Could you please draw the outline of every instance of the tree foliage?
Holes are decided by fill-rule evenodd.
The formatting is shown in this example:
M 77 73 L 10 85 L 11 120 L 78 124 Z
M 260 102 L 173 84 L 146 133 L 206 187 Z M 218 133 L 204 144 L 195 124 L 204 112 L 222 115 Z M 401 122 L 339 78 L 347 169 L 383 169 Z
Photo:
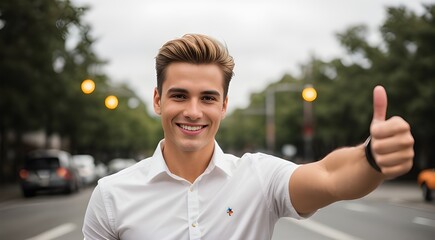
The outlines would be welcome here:
M 73 153 L 91 153 L 106 161 L 115 156 L 130 157 L 138 157 L 151 151 L 161 135 L 158 129 L 157 120 L 149 116 L 145 105 L 135 93 L 126 86 L 113 86 L 109 77 L 102 72 L 102 66 L 106 63 L 96 55 L 93 49 L 95 41 L 91 36 L 91 27 L 83 23 L 82 18 L 88 8 L 75 6 L 68 0 L 63 1 L 57 0 L 6 0 L 0 2 L 0 72 L 2 72 L 0 94 L 0 138 L 1 142 L 0 155 L 0 178 L 15 176 L 15 171 L 26 152 L 37 146 L 25 144 L 22 137 L 27 133 L 43 130 L 46 139 L 43 147 L 52 148 L 50 139 L 54 135 L 60 135 L 63 148 Z M 110 92 L 119 96 L 120 104 L 116 110 L 107 110 L 104 105 L 104 99 Z M 81 92 L 80 85 L 85 78 L 90 78 L 95 81 L 97 87 L 94 93 L 86 95 Z M 138 107 L 132 108 L 127 105 L 128 99 L 136 99 Z
M 386 21 L 378 28 L 382 40 L 378 43 L 372 43 L 366 38 L 369 34 L 368 28 L 363 25 L 352 26 L 337 34 L 337 38 L 346 52 L 345 56 L 326 61 L 314 58 L 302 66 L 302 70 L 310 70 L 306 74 L 297 78 L 292 78 L 287 75 L 261 92 L 252 95 L 251 104 L 245 109 L 238 109 L 223 122 L 224 131 L 219 137 L 221 145 L 244 147 L 254 142 L 256 149 L 265 149 L 265 115 L 246 117 L 243 113 L 264 105 L 266 89 L 280 82 L 290 82 L 302 84 L 313 83 L 318 93 L 318 97 L 314 103 L 315 129 L 313 143 L 315 158 L 319 159 L 332 150 L 341 146 L 360 144 L 369 134 L 369 127 L 372 116 L 372 90 L 377 85 L 382 85 L 387 89 L 389 105 L 387 118 L 398 114 L 410 123 L 416 142 L 416 169 L 435 165 L 435 152 L 432 147 L 435 142 L 435 129 L 432 124 L 435 120 L 434 107 L 435 93 L 435 19 L 435 5 L 427 5 L 421 16 L 403 6 L 386 8 Z M 299 155 L 303 153 L 303 124 L 301 99 L 293 93 L 276 94 L 276 147 L 274 151 L 279 153 L 282 146 L 290 143 L 297 146 Z
M 48 139 L 55 134 L 61 135 L 63 147 L 74 153 L 91 153 L 101 160 L 108 160 L 114 156 L 131 157 L 144 156 L 151 153 L 162 134 L 158 119 L 149 116 L 145 105 L 127 85 L 114 85 L 102 70 L 105 61 L 99 58 L 93 49 L 95 42 L 91 35 L 91 28 L 81 20 L 88 8 L 75 6 L 68 0 L 6 0 L 0 2 L 0 70 L 1 74 L 0 93 L 0 178 L 12 176 L 24 153 L 32 147 L 24 144 L 23 137 L 25 133 L 43 130 Z M 351 26 L 336 36 L 346 52 L 345 56 L 326 61 L 314 57 L 300 68 L 305 74 L 297 77 L 287 74 L 260 92 L 252 93 L 249 106 L 245 109 L 237 109 L 223 121 L 217 139 L 224 149 L 237 153 L 266 150 L 266 97 L 267 91 L 281 84 L 314 85 L 318 93 L 318 97 L 313 104 L 314 122 L 314 133 L 312 141 L 315 159 L 319 159 L 332 150 L 340 146 L 360 144 L 368 135 L 372 112 L 372 88 L 379 84 L 385 86 L 389 95 L 388 116 L 399 115 L 409 121 L 416 141 L 417 169 L 435 165 L 435 152 L 432 147 L 435 141 L 434 114 L 433 108 L 435 97 L 435 5 L 431 4 L 419 15 L 403 6 L 386 8 L 387 17 L 378 30 L 382 41 L 375 43 L 368 41 L 369 29 L 363 25 Z M 303 134 L 304 116 L 303 100 L 297 92 L 276 92 L 275 97 L 275 154 L 289 142 L 298 148 L 298 156 L 302 156 L 306 139 Z M 116 94 L 121 101 L 117 109 L 109 110 L 104 107 L 104 98 L 109 94 Z M 80 83 L 90 77 L 98 86 L 92 94 L 86 95 L 81 92 Z M 132 99 L 139 100 L 138 106 L 132 109 L 128 102 Z M 50 147 L 50 142 L 46 141 L 45 147 Z

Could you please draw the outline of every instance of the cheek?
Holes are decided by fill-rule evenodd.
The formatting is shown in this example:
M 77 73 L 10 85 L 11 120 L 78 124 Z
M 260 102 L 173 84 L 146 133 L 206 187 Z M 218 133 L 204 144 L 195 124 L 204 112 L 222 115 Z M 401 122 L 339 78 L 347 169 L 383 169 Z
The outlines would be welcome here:
M 180 112 L 182 112 L 182 108 L 178 107 L 180 106 L 170 105 L 165 105 L 163 109 L 163 106 L 161 110 L 162 114 L 163 114 L 167 116 L 172 116 L 176 115 Z
M 211 118 L 217 121 L 221 121 L 225 116 L 225 112 L 221 110 L 223 109 L 221 108 L 217 108 L 215 109 L 211 112 L 209 112 L 209 114 L 210 118 Z
M 182 108 L 172 105 L 166 105 L 164 106 L 163 107 L 162 105 L 160 117 L 161 115 L 161 120 L 167 123 L 168 123 L 172 121 L 179 116 L 182 116 Z

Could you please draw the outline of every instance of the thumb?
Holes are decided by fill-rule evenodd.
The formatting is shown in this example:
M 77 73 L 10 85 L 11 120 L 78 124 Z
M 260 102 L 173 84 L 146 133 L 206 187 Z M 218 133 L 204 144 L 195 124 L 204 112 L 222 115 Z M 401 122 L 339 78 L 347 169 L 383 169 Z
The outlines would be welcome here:
M 373 118 L 372 123 L 378 122 L 381 121 L 385 121 L 386 117 L 387 105 L 387 95 L 385 89 L 381 86 L 377 86 L 374 88 L 373 95 Z

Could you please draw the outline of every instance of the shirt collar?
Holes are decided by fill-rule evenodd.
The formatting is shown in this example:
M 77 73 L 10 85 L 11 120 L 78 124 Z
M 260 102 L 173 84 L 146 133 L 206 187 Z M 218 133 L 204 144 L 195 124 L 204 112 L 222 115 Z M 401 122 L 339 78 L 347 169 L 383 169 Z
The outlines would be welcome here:
M 212 168 L 210 170 L 211 172 L 213 165 L 217 167 L 225 173 L 226 175 L 231 176 L 232 176 L 232 162 L 228 161 L 228 160 L 225 155 L 225 154 L 220 147 L 216 141 L 215 142 L 215 146 L 213 155 L 208 168 Z
M 155 150 L 153 155 L 150 160 L 150 167 L 149 171 L 147 175 L 147 181 L 151 181 L 159 175 L 165 172 L 169 172 L 169 171 L 163 157 L 162 149 L 164 141 L 165 140 L 161 140 L 157 146 Z
M 147 175 L 147 181 L 151 181 L 159 176 L 163 173 L 167 173 L 167 175 L 171 175 L 169 170 L 163 157 L 162 151 L 163 147 L 164 139 L 159 142 L 156 148 L 150 162 L 150 167 L 149 171 Z M 223 171 L 227 176 L 232 176 L 232 169 L 231 164 L 225 157 L 224 153 L 216 141 L 215 142 L 215 146 L 213 155 L 208 167 L 205 169 L 204 175 L 214 170 L 215 167 Z

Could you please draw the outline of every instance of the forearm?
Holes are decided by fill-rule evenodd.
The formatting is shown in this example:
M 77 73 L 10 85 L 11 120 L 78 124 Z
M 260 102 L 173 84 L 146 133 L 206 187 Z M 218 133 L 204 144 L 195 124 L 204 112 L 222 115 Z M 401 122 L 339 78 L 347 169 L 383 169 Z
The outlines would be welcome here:
M 366 161 L 363 144 L 355 147 L 349 147 L 337 149 L 329 154 L 323 159 L 319 161 L 301 166 L 294 173 L 290 180 L 290 193 L 293 205 L 299 213 L 309 213 L 326 206 L 336 201 L 354 199 L 364 196 L 375 189 L 383 180 L 383 175 L 372 168 Z
M 367 161 L 363 145 L 358 145 L 360 146 L 343 148 L 334 151 L 328 155 L 322 160 L 318 162 L 326 172 L 328 177 L 324 180 L 327 190 L 332 196 L 333 201 L 354 199 L 362 197 L 374 190 L 384 179 L 383 175 L 372 168 Z
M 376 171 L 368 162 L 366 157 L 364 145 L 339 149 L 332 152 L 320 161 L 299 167 L 293 174 L 289 183 L 289 191 L 292 203 L 296 210 L 300 213 L 309 213 L 336 201 L 359 198 L 364 196 L 375 189 L 384 179 L 390 179 L 407 173 L 411 168 L 413 164 L 414 150 L 413 151 L 414 140 L 411 133 L 409 124 L 400 117 L 393 117 L 386 120 L 387 100 L 385 89 L 378 85 L 374 90 L 373 103 L 373 118 L 370 127 L 370 133 L 372 141 L 370 149 L 375 163 L 379 168 L 381 172 Z

